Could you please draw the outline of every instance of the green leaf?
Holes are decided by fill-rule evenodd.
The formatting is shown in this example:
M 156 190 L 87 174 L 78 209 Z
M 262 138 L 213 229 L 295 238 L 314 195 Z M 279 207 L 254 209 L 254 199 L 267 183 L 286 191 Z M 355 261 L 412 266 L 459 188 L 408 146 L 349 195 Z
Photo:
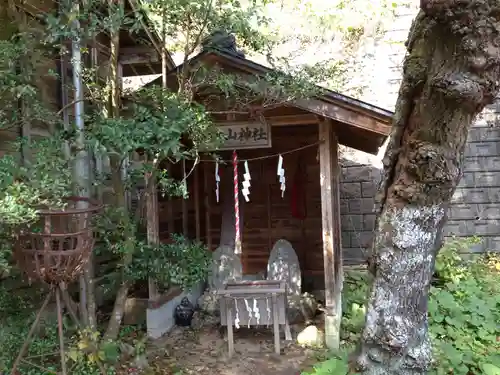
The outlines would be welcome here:
M 500 367 L 498 367 L 492 364 L 486 363 L 487 364 L 482 364 L 481 367 L 485 375 L 500 375 Z
M 348 366 L 347 362 L 343 359 L 337 358 L 332 358 L 320 363 L 314 366 L 314 371 L 311 373 L 302 373 L 302 375 L 344 375 L 348 373 Z

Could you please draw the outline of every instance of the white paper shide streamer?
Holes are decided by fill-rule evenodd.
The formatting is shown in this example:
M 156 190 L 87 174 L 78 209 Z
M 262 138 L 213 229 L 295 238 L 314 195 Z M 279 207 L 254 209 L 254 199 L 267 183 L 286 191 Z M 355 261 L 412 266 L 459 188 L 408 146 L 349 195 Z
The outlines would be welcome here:
M 278 166 L 277 170 L 277 174 L 279 178 L 280 185 L 280 189 L 282 193 L 282 198 L 284 197 L 284 193 L 286 188 L 285 171 L 283 167 L 283 159 L 282 155 L 279 155 Z
M 251 178 L 248 165 L 248 161 L 245 161 L 244 165 L 245 171 L 244 175 L 243 176 L 244 178 L 242 182 L 242 194 L 244 197 L 246 202 L 249 202 L 249 198 L 250 190 L 249 190 L 251 183 L 250 184 Z
M 215 172 L 216 190 L 216 202 L 219 203 L 220 192 L 219 188 L 220 182 L 219 168 L 219 164 L 220 163 L 216 162 L 215 167 Z
M 247 310 L 248 314 L 248 328 L 250 328 L 250 325 L 252 317 L 252 308 L 251 308 L 249 303 L 247 299 L 244 299 L 245 306 Z
M 258 302 L 256 298 L 254 298 L 253 301 L 253 309 L 254 315 L 256 319 L 256 324 L 259 325 L 260 323 L 260 311 L 258 306 Z
M 267 315 L 268 327 L 269 327 L 271 320 L 271 311 L 269 302 L 269 298 L 266 298 L 266 307 Z
M 236 314 L 234 324 L 235 322 L 235 328 L 238 329 L 240 328 L 240 320 L 239 316 L 238 301 L 237 299 L 234 299 L 235 306 L 235 310 Z

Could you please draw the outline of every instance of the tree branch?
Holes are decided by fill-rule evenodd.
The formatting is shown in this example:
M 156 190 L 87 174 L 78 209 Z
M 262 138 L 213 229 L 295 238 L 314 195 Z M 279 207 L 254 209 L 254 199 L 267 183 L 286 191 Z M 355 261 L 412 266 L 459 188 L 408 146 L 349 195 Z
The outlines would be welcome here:
M 201 38 L 203 34 L 207 28 L 208 24 L 208 20 L 210 16 L 212 13 L 212 0 L 207 0 L 207 10 L 204 17 L 200 30 L 196 36 L 193 41 L 192 47 L 190 49 L 186 48 L 187 52 L 188 52 L 188 56 L 191 55 L 200 44 L 201 42 Z M 187 40 L 186 47 L 189 47 L 188 46 L 189 40 L 188 42 Z

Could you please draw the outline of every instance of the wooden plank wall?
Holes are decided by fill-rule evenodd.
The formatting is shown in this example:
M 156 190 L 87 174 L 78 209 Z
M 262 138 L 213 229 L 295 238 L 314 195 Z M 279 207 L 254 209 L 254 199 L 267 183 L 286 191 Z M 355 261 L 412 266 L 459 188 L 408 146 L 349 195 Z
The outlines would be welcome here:
M 248 162 L 251 175 L 250 202 L 246 203 L 240 194 L 240 208 L 243 224 L 242 239 L 244 274 L 256 274 L 265 270 L 271 248 L 278 239 L 285 239 L 291 242 L 299 257 L 303 271 L 307 274 L 323 274 L 322 236 L 321 227 L 321 197 L 320 192 L 318 150 L 317 146 L 284 156 L 284 164 L 286 180 L 285 198 L 281 197 L 280 187 L 277 175 L 278 154 L 318 142 L 318 126 L 314 124 L 308 126 L 272 127 L 272 149 L 240 150 L 238 154 L 240 160 L 265 157 L 272 154 L 277 156 Z M 217 203 L 215 197 L 215 165 L 212 161 L 209 166 L 208 190 L 204 190 L 202 182 L 200 186 L 200 215 L 202 240 L 206 243 L 207 237 L 203 201 L 207 193 L 211 209 L 211 223 L 212 251 L 219 245 L 222 203 Z M 306 208 L 306 219 L 302 221 L 293 217 L 291 213 L 291 193 L 294 176 L 299 160 L 303 163 L 303 173 Z M 200 181 L 203 181 L 203 161 L 188 179 L 189 198 L 188 202 L 189 222 L 189 237 L 195 239 L 194 173 L 200 173 Z M 159 197 L 160 230 L 163 241 L 168 238 L 167 223 L 168 218 L 166 199 Z M 182 233 L 182 216 L 181 199 L 173 199 L 173 211 L 176 219 L 175 232 Z M 224 167 L 221 172 L 221 179 L 232 178 L 232 167 Z M 224 160 L 231 160 L 231 152 L 220 153 Z M 174 171 L 175 177 L 180 177 L 180 167 L 176 165 Z M 240 163 L 240 183 L 242 179 L 243 165 Z
M 39 77 L 34 84 L 38 89 L 40 98 L 51 108 L 57 109 L 59 99 L 58 86 L 58 81 L 51 72 L 57 71 L 56 60 L 50 57 L 41 50 L 32 57 L 36 63 L 36 77 Z M 8 153 L 17 153 L 19 150 L 14 149 L 11 142 L 21 135 L 21 131 L 20 126 L 3 126 L 0 130 L 0 157 Z M 49 1 L 45 1 L 39 0 L 26 5 L 26 21 L 30 30 L 43 30 L 44 26 L 33 16 L 36 9 L 44 12 L 49 11 L 54 4 Z M 31 123 L 29 133 L 24 135 L 34 139 L 49 135 L 52 129 L 46 124 L 41 121 Z M 2 12 L 0 22 L 10 22 L 7 17 L 6 13 Z M 8 39 L 9 35 L 0 35 L 0 38 Z M 13 27 L 10 32 L 14 32 Z

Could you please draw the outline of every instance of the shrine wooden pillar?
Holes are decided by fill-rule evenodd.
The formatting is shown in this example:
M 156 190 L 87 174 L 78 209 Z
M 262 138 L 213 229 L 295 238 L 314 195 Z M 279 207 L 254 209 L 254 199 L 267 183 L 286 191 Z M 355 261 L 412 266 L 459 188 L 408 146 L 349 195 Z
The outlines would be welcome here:
M 208 163 L 204 163 L 203 175 L 204 181 L 204 187 L 203 191 L 204 197 L 205 221 L 205 243 L 209 251 L 213 251 L 212 247 L 211 224 L 211 219 L 212 215 L 211 214 L 210 195 L 211 193 L 209 188 L 210 184 L 209 183 L 209 179 L 211 176 Z
M 146 193 L 145 197 L 146 205 L 147 239 L 149 245 L 156 246 L 160 245 L 159 226 L 159 214 L 158 205 L 157 184 L 156 175 L 152 174 L 148 174 L 146 177 Z M 156 280 L 150 278 L 148 281 L 149 300 L 156 300 L 159 296 Z
M 340 170 L 338 152 L 338 140 L 331 120 L 321 119 L 319 123 L 319 138 L 320 142 L 319 149 L 320 176 L 321 196 L 322 226 L 325 290 L 325 344 L 330 349 L 338 349 L 340 344 L 340 328 L 342 312 L 341 298 L 343 283 L 342 254 L 340 228 L 340 210 L 339 187 Z

